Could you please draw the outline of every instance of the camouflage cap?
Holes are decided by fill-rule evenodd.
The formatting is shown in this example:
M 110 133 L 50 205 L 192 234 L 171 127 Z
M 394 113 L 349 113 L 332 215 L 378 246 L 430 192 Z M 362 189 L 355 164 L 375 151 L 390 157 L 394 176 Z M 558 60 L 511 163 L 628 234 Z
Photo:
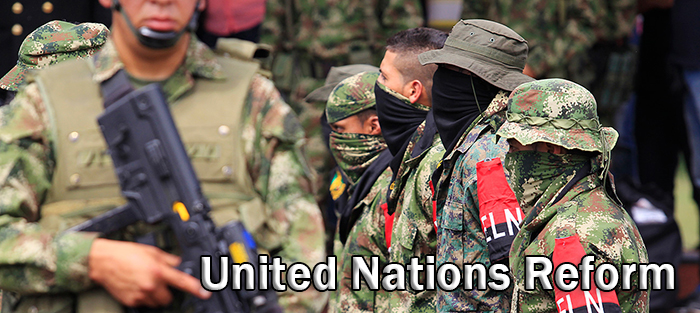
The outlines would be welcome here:
M 17 63 L 0 81 L 0 88 L 15 91 L 24 81 L 27 70 L 39 69 L 49 65 L 72 59 L 88 57 L 100 49 L 108 37 L 109 31 L 105 25 L 97 23 L 84 23 L 77 25 L 62 21 L 51 21 L 41 26 L 29 34 L 22 43 L 19 50 Z
M 342 81 L 332 90 L 326 106 L 326 115 L 329 125 L 349 117 L 362 111 L 368 109 L 375 107 L 376 101 L 374 91 L 374 87 L 379 74 L 378 72 L 364 72 L 347 78 Z
M 422 65 L 434 63 L 450 64 L 465 69 L 478 76 L 495 86 L 504 90 L 511 91 L 523 83 L 533 81 L 534 79 L 522 73 L 524 69 L 528 53 L 527 41 L 514 31 L 504 25 L 488 20 L 471 19 L 459 21 L 453 28 L 442 49 L 427 51 L 419 55 L 419 60 Z
M 575 149 L 605 153 L 610 151 L 614 146 L 618 138 L 618 133 L 611 127 L 601 127 L 597 113 L 597 106 L 593 95 L 585 88 L 575 83 L 562 79 L 546 79 L 523 84 L 517 87 L 511 94 L 508 100 L 507 120 L 496 133 L 506 138 L 518 140 L 522 145 L 527 145 L 537 142 L 545 142 L 555 144 L 568 149 Z M 600 140 L 604 134 L 605 140 Z
M 325 85 L 314 90 L 306 96 L 304 100 L 308 102 L 314 101 L 319 102 L 327 102 L 331 92 L 338 83 L 347 78 L 353 75 L 364 72 L 378 72 L 379 68 L 371 65 L 363 64 L 353 64 L 337 67 L 333 67 L 331 68 L 325 81 Z

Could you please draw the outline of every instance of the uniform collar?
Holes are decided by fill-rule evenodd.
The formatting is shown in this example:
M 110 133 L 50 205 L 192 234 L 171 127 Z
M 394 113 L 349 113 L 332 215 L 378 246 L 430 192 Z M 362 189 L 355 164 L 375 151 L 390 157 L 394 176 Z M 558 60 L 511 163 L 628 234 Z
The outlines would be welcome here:
M 165 83 L 164 90 L 171 102 L 189 90 L 194 86 L 194 78 L 215 79 L 225 79 L 226 77 L 212 50 L 198 40 L 196 36 L 192 35 L 188 48 L 184 62 Z M 111 36 L 105 43 L 99 53 L 95 56 L 94 61 L 95 70 L 93 78 L 96 82 L 100 83 L 114 76 L 119 70 L 125 68 L 120 59 Z

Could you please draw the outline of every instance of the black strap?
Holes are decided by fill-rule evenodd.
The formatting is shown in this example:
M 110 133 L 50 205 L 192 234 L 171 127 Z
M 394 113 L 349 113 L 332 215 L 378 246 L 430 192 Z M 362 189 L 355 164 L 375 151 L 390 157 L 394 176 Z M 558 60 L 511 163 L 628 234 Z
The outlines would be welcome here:
M 103 99 L 104 108 L 108 107 L 129 93 L 134 90 L 125 71 L 124 70 L 120 70 L 110 78 L 106 80 L 101 83 L 101 88 Z
M 551 204 L 555 204 L 563 198 L 566 193 L 579 181 L 591 173 L 591 165 L 589 160 L 584 165 L 575 175 L 573 179 L 569 181 L 559 193 L 555 199 Z

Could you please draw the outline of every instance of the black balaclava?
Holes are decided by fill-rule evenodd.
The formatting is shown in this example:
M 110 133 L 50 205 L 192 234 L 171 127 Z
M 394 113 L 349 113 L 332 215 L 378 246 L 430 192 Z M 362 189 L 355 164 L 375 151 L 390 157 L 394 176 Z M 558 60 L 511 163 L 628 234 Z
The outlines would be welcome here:
M 410 103 L 409 99 L 395 92 L 388 92 L 388 87 L 384 86 L 377 82 L 375 86 L 376 108 L 383 136 L 392 155 L 396 157 L 402 157 L 408 143 L 412 135 L 420 124 L 424 121 L 428 112 L 427 107 L 423 109 L 419 105 Z
M 458 72 L 441 66 L 436 71 L 433 77 L 432 98 L 434 116 L 439 134 L 446 149 L 446 155 L 452 151 L 462 135 L 473 122 L 489 105 L 500 89 L 475 75 L 470 75 Z

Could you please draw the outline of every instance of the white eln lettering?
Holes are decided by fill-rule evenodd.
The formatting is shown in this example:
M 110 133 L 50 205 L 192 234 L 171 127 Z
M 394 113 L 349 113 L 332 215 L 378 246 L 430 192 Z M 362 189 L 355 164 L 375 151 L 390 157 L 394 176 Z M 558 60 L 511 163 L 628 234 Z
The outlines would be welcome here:
M 493 238 L 496 239 L 506 236 L 506 232 L 498 233 L 493 213 L 492 211 L 490 214 L 489 212 L 489 218 L 491 223 L 491 227 L 493 231 Z
M 604 311 L 601 293 L 599 289 L 595 287 L 595 289 L 597 296 L 597 300 L 591 295 L 590 291 L 584 291 L 584 296 L 586 301 L 587 311 L 590 313 L 592 312 L 591 307 L 592 305 L 596 310 L 596 312 L 600 313 L 604 313 Z
M 519 207 L 516 208 L 517 219 L 513 215 L 511 211 L 505 208 L 504 212 L 508 227 L 509 235 L 514 237 L 515 233 L 513 229 L 513 225 L 518 231 L 520 230 L 519 226 L 523 219 L 522 218 L 521 211 Z
M 570 294 L 565 296 L 566 297 L 560 298 L 556 301 L 558 309 L 559 309 L 558 313 L 566 313 L 568 312 L 573 313 L 573 307 Z M 567 309 L 562 310 L 561 308 L 561 304 L 566 300 L 567 301 L 568 311 L 567 310 Z
M 483 226 L 487 218 L 486 216 L 481 216 L 481 222 Z M 487 235 L 486 240 L 487 243 L 491 241 L 492 240 L 491 236 L 489 236 Z M 484 234 L 488 234 L 487 233 L 487 227 L 484 226 L 483 229 Z

